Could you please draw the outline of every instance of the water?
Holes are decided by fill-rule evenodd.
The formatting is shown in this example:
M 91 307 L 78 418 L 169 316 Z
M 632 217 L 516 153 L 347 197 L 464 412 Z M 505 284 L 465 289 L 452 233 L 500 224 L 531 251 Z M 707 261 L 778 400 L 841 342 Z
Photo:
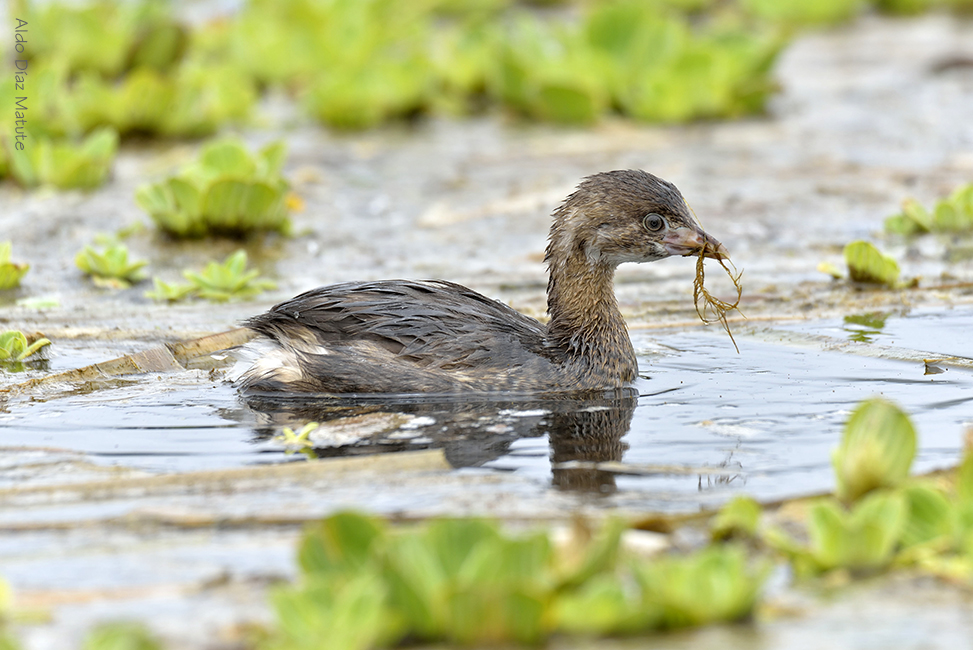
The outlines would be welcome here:
M 513 397 L 455 400 L 448 398 L 349 399 L 336 403 L 317 399 L 288 401 L 242 400 L 232 386 L 201 371 L 114 381 L 109 387 L 93 387 L 40 401 L 13 397 L 0 414 L 0 435 L 4 446 L 57 448 L 82 453 L 88 460 L 164 473 L 302 460 L 273 439 L 285 424 L 295 428 L 312 419 L 328 425 L 311 436 L 318 457 L 441 447 L 454 468 L 526 476 L 540 491 L 552 485 L 561 490 L 587 492 L 622 501 L 636 499 L 642 507 L 684 510 L 715 504 L 738 492 L 773 499 L 831 489 L 830 453 L 851 410 L 863 399 L 878 395 L 897 402 L 911 414 L 921 436 L 916 471 L 946 466 L 956 462 L 964 428 L 973 422 L 973 373 L 954 368 L 937 375 L 923 375 L 923 364 L 863 356 L 791 343 L 788 332 L 828 336 L 832 341 L 860 341 L 973 358 L 973 312 L 939 311 L 906 316 L 871 314 L 778 327 L 781 337 L 737 335 L 739 354 L 719 330 L 692 330 L 666 334 L 633 332 L 643 375 L 633 391 L 593 396 L 586 399 Z M 70 354 L 53 362 L 58 368 L 71 364 Z

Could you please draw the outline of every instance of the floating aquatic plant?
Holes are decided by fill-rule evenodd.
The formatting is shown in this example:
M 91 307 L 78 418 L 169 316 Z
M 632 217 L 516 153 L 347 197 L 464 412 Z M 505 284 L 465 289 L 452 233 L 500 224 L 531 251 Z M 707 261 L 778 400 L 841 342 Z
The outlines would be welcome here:
M 13 178 L 24 186 L 51 185 L 61 189 L 92 189 L 102 184 L 107 178 L 118 147 L 118 135 L 112 128 L 99 128 L 80 140 L 32 133 L 30 145 L 23 150 L 8 151 L 10 172 Z
M 245 118 L 256 98 L 256 92 L 250 79 L 234 68 L 227 66 L 203 65 L 187 62 L 171 73 L 164 73 L 148 67 L 136 68 L 119 83 L 107 81 L 94 74 L 83 75 L 72 87 L 69 93 L 73 118 L 80 127 L 85 130 L 104 125 L 110 126 L 123 135 L 133 133 L 154 134 L 173 137 L 198 137 L 212 134 L 224 123 Z
M 261 231 L 287 232 L 290 226 L 287 203 L 289 184 L 280 175 L 286 152 L 285 145 L 280 141 L 267 146 L 252 156 L 241 143 L 235 140 L 220 140 L 206 145 L 200 153 L 198 160 L 185 167 L 179 174 L 166 180 L 140 187 L 136 194 L 136 201 L 162 230 L 177 237 L 201 237 L 208 234 L 242 236 Z
M 273 282 L 259 277 L 259 271 L 254 269 L 247 270 L 247 253 L 241 249 L 228 256 L 223 263 L 209 262 L 202 272 L 187 270 L 182 273 L 189 284 L 169 284 L 154 278 L 155 291 L 145 293 L 148 297 L 164 301 L 175 301 L 190 297 L 198 297 L 217 302 L 247 299 L 276 286 Z
M 77 267 L 83 272 L 91 276 L 94 282 L 98 286 L 109 288 L 126 288 L 146 278 L 144 268 L 148 262 L 143 260 L 129 261 L 129 252 L 127 246 L 119 242 L 103 242 L 100 250 L 96 250 L 93 246 L 88 245 L 76 255 L 75 262 Z
M 12 603 L 12 595 L 10 587 L 4 579 L 0 576 L 0 650 L 18 650 L 19 646 L 15 642 L 12 637 L 6 633 L 6 625 L 8 621 Z
M 20 362 L 35 354 L 44 347 L 51 344 L 51 341 L 43 337 L 36 338 L 33 342 L 29 342 L 28 338 L 20 331 L 16 330 L 8 330 L 0 333 L 0 361 L 11 361 Z
M 850 502 L 875 489 L 896 487 L 907 480 L 916 451 L 917 439 L 915 430 L 907 414 L 893 403 L 875 397 L 860 404 L 853 412 L 845 426 L 840 445 L 834 452 L 832 458 L 837 483 L 836 494 L 840 499 Z
M 712 536 L 714 540 L 722 540 L 730 538 L 741 538 L 748 539 L 756 536 L 762 510 L 760 504 L 750 497 L 744 496 L 737 496 L 722 507 L 710 526 Z
M 780 0 L 741 0 L 742 6 L 748 11 L 758 17 L 792 25 L 832 25 L 848 21 L 863 10 L 868 3 L 864 0 L 798 0 L 794 1 Z
M 869 242 L 859 240 L 846 245 L 844 249 L 844 256 L 848 269 L 849 279 L 858 282 L 886 285 L 890 287 L 897 286 L 900 270 L 897 262 L 889 256 L 882 253 L 879 249 Z
M 6 290 L 18 287 L 21 280 L 30 268 L 29 264 L 23 263 L 15 263 L 11 261 L 12 247 L 12 242 L 0 242 L 0 290 Z
M 870 572 L 888 567 L 893 560 L 898 543 L 907 522 L 907 508 L 902 494 L 895 492 L 883 492 L 869 495 L 849 509 L 833 499 L 821 499 L 810 506 L 807 523 L 809 540 L 809 546 L 800 546 L 780 530 L 770 530 L 765 537 L 770 544 L 790 557 L 800 575 L 812 575 L 840 568 L 863 572 Z
M 81 646 L 81 650 L 162 650 L 163 646 L 145 626 L 139 623 L 123 621 L 99 624 L 87 634 Z
M 932 232 L 964 232 L 973 231 L 973 183 L 957 187 L 948 197 L 938 201 L 931 213 L 916 200 L 910 198 L 903 201 L 901 212 L 885 219 L 885 231 L 906 235 L 914 235 Z
M 738 354 L 739 350 L 726 319 L 726 312 L 737 309 L 742 296 L 742 285 L 740 281 L 742 271 L 736 272 L 735 266 L 732 270 L 726 265 L 727 259 L 719 259 L 718 261 L 733 283 L 737 291 L 736 299 L 731 303 L 715 297 L 704 287 L 705 275 L 704 262 L 706 253 L 710 245 L 706 244 L 700 250 L 698 255 L 694 283 L 694 305 L 698 316 L 702 322 L 707 323 L 719 322 L 730 338 Z
M 295 432 L 291 427 L 284 427 L 281 433 L 273 438 L 273 440 L 285 446 L 285 454 L 289 455 L 298 452 L 313 460 L 319 457 L 313 448 L 314 442 L 310 440 L 309 435 L 320 427 L 319 423 L 315 422 L 309 422 L 303 426 L 299 432 Z
M 710 27 L 693 26 L 689 19 L 676 12 L 660 11 L 659 5 L 633 0 L 593 3 L 582 27 L 588 44 L 602 62 L 598 75 L 607 82 L 614 103 L 622 113 L 643 121 L 684 122 L 692 119 L 733 117 L 761 111 L 766 100 L 777 88 L 771 77 L 771 68 L 786 40 L 775 30 L 749 29 L 717 23 Z
M 308 529 L 300 545 L 299 558 L 303 576 L 297 585 L 278 589 L 272 597 L 279 621 L 264 648 L 313 648 L 326 642 L 329 648 L 348 650 L 389 645 L 406 638 L 415 641 L 446 641 L 466 644 L 516 642 L 538 644 L 553 632 L 628 633 L 739 619 L 752 611 L 762 578 L 739 549 L 716 547 L 686 557 L 640 560 L 623 553 L 620 544 L 623 528 L 618 521 L 580 537 L 575 544 L 565 548 L 555 546 L 544 532 L 508 535 L 496 523 L 477 519 L 443 519 L 405 530 L 392 530 L 382 520 L 351 513 L 339 513 Z
M 180 57 L 185 44 L 184 30 L 172 20 L 170 8 L 164 3 L 143 1 L 120 3 L 103 0 L 79 4 L 59 2 L 43 3 L 26 3 L 24 18 L 30 26 L 30 42 L 31 70 L 38 64 L 51 63 L 63 66 L 70 72 L 92 72 L 107 78 L 115 78 L 133 65 L 144 64 L 165 67 Z

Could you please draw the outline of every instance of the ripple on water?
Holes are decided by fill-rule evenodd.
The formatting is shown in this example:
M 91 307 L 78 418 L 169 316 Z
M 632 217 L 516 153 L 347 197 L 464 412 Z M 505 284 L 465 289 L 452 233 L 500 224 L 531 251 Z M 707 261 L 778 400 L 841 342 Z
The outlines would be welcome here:
M 963 428 L 973 420 L 973 372 L 957 369 L 938 375 L 923 375 L 923 364 L 862 356 L 812 346 L 770 342 L 737 335 L 740 354 L 716 331 L 695 330 L 666 335 L 634 334 L 637 349 L 656 344 L 651 357 L 641 357 L 643 377 L 633 391 L 578 400 L 565 397 L 467 399 L 407 397 L 334 401 L 242 402 L 232 386 L 210 380 L 203 372 L 170 377 L 145 376 L 141 381 L 39 401 L 12 400 L 0 415 L 0 432 L 5 446 L 55 447 L 82 453 L 96 463 L 132 466 L 162 473 L 296 460 L 271 440 L 284 424 L 294 427 L 312 419 L 347 428 L 356 424 L 347 417 L 367 417 L 372 434 L 348 437 L 352 445 L 332 445 L 317 451 L 328 456 L 441 446 L 455 467 L 482 467 L 499 473 L 514 472 L 535 480 L 540 490 L 552 484 L 560 489 L 592 491 L 619 499 L 637 498 L 644 507 L 691 508 L 720 501 L 741 490 L 765 500 L 831 488 L 830 455 L 849 412 L 863 399 L 879 394 L 900 404 L 912 415 L 920 434 L 919 472 L 956 462 Z M 854 322 L 839 320 L 804 323 L 780 329 L 850 340 L 867 327 L 874 343 L 973 357 L 973 314 L 941 312 Z M 410 413 L 410 417 L 389 420 L 400 424 L 382 427 L 381 414 Z

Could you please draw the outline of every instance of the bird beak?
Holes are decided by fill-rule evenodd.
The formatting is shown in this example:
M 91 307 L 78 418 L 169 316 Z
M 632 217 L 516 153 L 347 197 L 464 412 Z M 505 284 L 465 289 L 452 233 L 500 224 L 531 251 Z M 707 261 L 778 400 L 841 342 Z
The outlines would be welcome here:
M 703 231 L 687 227 L 679 227 L 668 232 L 662 241 L 667 252 L 671 255 L 688 256 L 697 254 L 705 247 L 704 257 L 720 260 L 729 258 L 729 252 L 723 244 Z

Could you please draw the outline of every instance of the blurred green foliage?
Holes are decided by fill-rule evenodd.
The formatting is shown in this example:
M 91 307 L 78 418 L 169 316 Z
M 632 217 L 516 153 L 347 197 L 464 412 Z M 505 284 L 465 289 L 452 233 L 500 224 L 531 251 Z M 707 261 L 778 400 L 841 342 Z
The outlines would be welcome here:
M 310 113 L 333 127 L 364 128 L 392 118 L 439 110 L 460 114 L 495 102 L 537 119 L 571 123 L 589 123 L 611 110 L 642 120 L 678 122 L 705 117 L 730 117 L 762 110 L 765 97 L 775 88 L 769 77 L 770 67 L 784 41 L 776 31 L 717 19 L 698 29 L 672 3 L 619 0 L 589 5 L 577 20 L 512 7 L 500 12 L 500 3 L 486 3 L 394 2 L 379 0 L 297 0 L 287 3 L 253 0 L 223 36 L 223 53 L 264 84 L 282 84 L 299 90 Z
M 683 557 L 661 557 L 648 561 L 627 555 L 621 546 L 623 525 L 616 521 L 577 537 L 570 547 L 556 548 L 545 532 L 508 535 L 496 523 L 475 519 L 440 519 L 406 530 L 392 530 L 381 519 L 341 512 L 308 529 L 300 545 L 299 560 L 303 574 L 299 584 L 278 589 L 272 597 L 279 621 L 262 647 L 293 650 L 326 646 L 338 650 L 384 647 L 404 639 L 472 644 L 515 642 L 538 644 L 555 631 L 604 634 L 631 633 L 740 619 L 751 613 L 763 576 L 739 548 L 719 546 Z
M 802 545 L 779 529 L 767 530 L 762 537 L 767 543 L 790 558 L 798 575 L 813 575 L 837 569 L 868 573 L 894 565 L 913 566 L 951 580 L 973 581 L 973 452 L 968 450 L 955 474 L 952 489 L 948 490 L 938 480 L 910 480 L 909 473 L 916 451 L 916 433 L 908 415 L 892 403 L 876 398 L 861 403 L 847 423 L 840 446 L 834 453 L 838 498 L 815 499 L 810 505 L 807 518 L 808 545 Z
M 168 284 L 154 277 L 154 291 L 146 292 L 146 296 L 157 300 L 173 302 L 190 297 L 198 297 L 216 302 L 248 299 L 276 286 L 273 282 L 260 277 L 258 269 L 247 269 L 247 253 L 241 249 L 228 256 L 222 264 L 210 261 L 202 272 L 187 270 L 183 271 L 183 276 L 188 280 L 188 284 Z
M 75 261 L 77 267 L 86 274 L 91 276 L 95 284 L 102 287 L 118 289 L 127 288 L 145 278 L 145 272 L 144 267 L 148 262 L 143 260 L 135 261 L 129 261 L 129 252 L 126 245 L 110 239 L 102 239 L 99 246 L 100 250 L 90 245 L 85 246 L 76 256 Z
M 914 235 L 932 232 L 964 232 L 973 231 L 973 183 L 959 186 L 947 197 L 938 201 L 931 213 L 917 201 L 910 198 L 902 202 L 902 212 L 885 219 L 885 228 L 886 232 L 908 235 Z
M 359 129 L 410 116 L 435 113 L 463 115 L 498 106 L 528 118 L 571 124 L 589 124 L 610 113 L 642 121 L 676 123 L 760 113 L 777 86 L 771 74 L 776 57 L 797 28 L 846 22 L 869 7 L 885 12 L 910 14 L 936 7 L 973 10 L 973 0 L 609 0 L 598 2 L 480 0 L 250 0 L 241 9 L 205 24 L 189 26 L 175 16 L 170 3 L 159 0 L 64 2 L 21 2 L 16 13 L 30 24 L 27 51 L 29 110 L 30 148 L 67 159 L 66 170 L 45 169 L 39 152 L 24 153 L 20 162 L 13 161 L 11 116 L 0 115 L 4 144 L 0 149 L 0 177 L 10 175 L 24 185 L 91 188 L 105 181 L 115 149 L 104 159 L 91 160 L 83 136 L 104 128 L 125 136 L 201 137 L 249 119 L 260 88 L 278 85 L 297 97 L 309 115 L 334 128 Z M 10 100 L 12 84 L 1 85 L 0 101 Z
M 10 635 L 7 634 L 7 624 L 10 617 L 10 613 L 12 602 L 12 596 L 10 587 L 2 577 L 0 577 L 0 650 L 17 650 L 19 646 Z
M 832 460 L 837 482 L 836 497 L 851 503 L 870 491 L 882 488 L 894 488 L 905 482 L 916 453 L 917 435 L 909 417 L 899 408 L 890 402 L 880 399 L 872 399 L 864 402 L 855 409 L 846 424 L 840 445 L 833 453 Z
M 162 650 L 162 644 L 141 624 L 133 622 L 113 622 L 99 625 L 90 631 L 86 636 L 81 646 L 81 650 Z
M 11 258 L 12 254 L 12 242 L 0 242 L 0 290 L 7 290 L 17 288 L 21 280 L 30 268 L 29 264 L 13 262 Z
M 287 203 L 289 184 L 280 174 L 287 153 L 283 142 L 272 143 L 253 155 L 236 139 L 223 139 L 205 144 L 197 160 L 183 168 L 178 174 L 164 181 L 141 186 L 136 193 L 136 201 L 151 217 L 160 229 L 176 237 L 200 237 L 211 234 L 227 235 L 241 237 L 257 232 L 269 231 L 288 232 L 290 225 Z
M 56 137 L 31 131 L 28 144 L 23 150 L 7 149 L 10 176 L 25 187 L 49 185 L 62 189 L 79 189 L 90 190 L 102 184 L 108 177 L 118 146 L 118 135 L 112 128 L 99 128 L 82 138 Z

